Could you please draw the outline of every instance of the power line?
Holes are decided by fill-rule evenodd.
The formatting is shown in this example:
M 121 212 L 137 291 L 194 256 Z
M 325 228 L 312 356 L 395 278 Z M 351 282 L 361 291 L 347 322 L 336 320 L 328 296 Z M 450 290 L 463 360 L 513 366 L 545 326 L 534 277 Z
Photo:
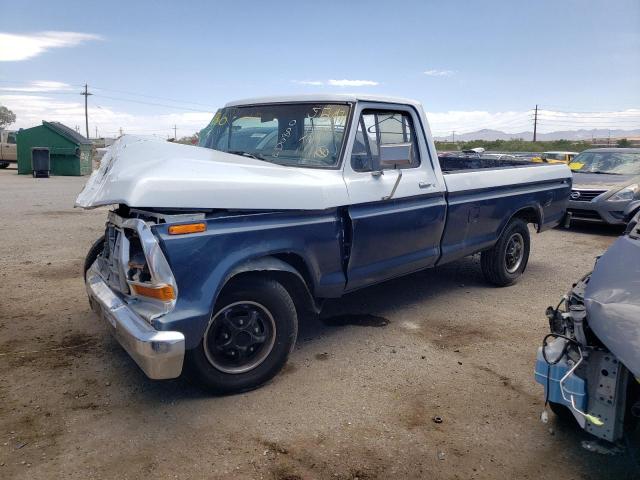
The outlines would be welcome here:
M 94 90 L 101 90 L 109 92 L 120 93 L 127 95 L 162 100 L 182 104 L 192 105 L 196 105 L 212 109 L 218 108 L 211 105 L 201 103 L 197 102 L 192 102 L 184 100 L 179 100 L 165 97 L 155 96 L 150 95 L 131 92 L 120 90 L 110 89 L 99 87 L 94 87 Z
M 547 125 L 551 124 L 564 125 L 600 125 L 623 126 L 627 125 L 631 126 L 635 125 L 640 128 L 640 121 L 636 120 L 622 121 L 605 121 L 601 120 L 597 121 L 583 120 L 569 121 L 546 119 L 538 119 L 538 122 Z
M 572 116 L 557 116 L 546 114 L 539 114 L 539 118 L 542 118 L 550 120 L 573 121 L 599 121 L 603 120 L 610 121 L 640 121 L 640 115 L 618 116 L 604 116 L 594 117 Z
M 205 112 L 201 109 L 197 109 L 172 105 L 163 104 L 139 100 L 127 99 L 115 97 L 108 96 L 101 94 L 94 94 L 100 98 L 104 98 L 119 101 L 135 103 L 149 105 L 162 107 L 175 109 L 182 110 L 198 112 L 203 113 L 211 113 L 209 112 Z
M 57 95 L 74 95 L 77 93 L 73 91 L 33 91 L 18 90 L 6 88 L 0 88 L 0 95 L 7 93 L 11 95 L 15 95 L 20 94 L 26 96 L 34 96 Z
M 590 114 L 603 114 L 614 113 L 625 112 L 631 110 L 640 110 L 637 108 L 632 108 L 630 109 L 614 111 L 583 111 L 561 110 L 550 110 L 544 109 L 544 110 L 556 112 L 561 113 L 567 113 Z M 555 107 L 552 105 L 546 105 L 549 107 Z M 560 107 L 563 108 L 568 108 L 566 107 Z
M 122 90 L 94 86 L 92 90 L 96 91 L 96 90 L 109 92 L 120 93 L 125 95 L 155 99 L 186 105 L 195 105 L 207 108 L 208 109 L 217 109 L 218 107 L 202 103 L 176 99 L 133 92 Z M 1 83 L 11 83 L 21 85 L 28 87 L 38 88 L 32 84 L 34 83 L 29 83 L 5 80 L 0 80 Z M 23 90 L 14 90 L 16 91 L 20 91 L 24 93 L 36 93 L 59 94 L 68 94 L 73 92 L 50 91 L 46 92 L 26 92 Z M 76 84 L 64 84 L 69 87 L 84 87 L 84 85 Z M 114 97 L 108 97 L 104 95 L 100 95 L 106 98 L 116 98 Z M 123 100 L 125 99 L 119 98 L 117 100 Z M 10 91 L 14 91 L 12 88 Z

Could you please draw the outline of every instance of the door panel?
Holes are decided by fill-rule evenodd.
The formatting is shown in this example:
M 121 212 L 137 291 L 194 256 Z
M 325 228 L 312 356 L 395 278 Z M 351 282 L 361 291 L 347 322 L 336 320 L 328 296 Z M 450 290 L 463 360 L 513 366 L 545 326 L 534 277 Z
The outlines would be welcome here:
M 349 211 L 352 224 L 352 245 L 347 277 L 347 289 L 351 290 L 382 281 L 406 273 L 433 266 L 440 254 L 440 240 L 443 230 L 446 211 L 446 202 L 442 192 L 429 195 L 409 197 L 393 200 L 350 206 Z

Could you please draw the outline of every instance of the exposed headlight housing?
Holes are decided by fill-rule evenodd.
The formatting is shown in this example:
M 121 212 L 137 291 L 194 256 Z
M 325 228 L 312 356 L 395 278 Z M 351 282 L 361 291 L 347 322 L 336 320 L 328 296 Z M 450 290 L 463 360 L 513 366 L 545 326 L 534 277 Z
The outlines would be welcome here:
M 638 194 L 640 189 L 638 184 L 632 184 L 620 190 L 610 197 L 608 201 L 627 201 L 634 200 Z

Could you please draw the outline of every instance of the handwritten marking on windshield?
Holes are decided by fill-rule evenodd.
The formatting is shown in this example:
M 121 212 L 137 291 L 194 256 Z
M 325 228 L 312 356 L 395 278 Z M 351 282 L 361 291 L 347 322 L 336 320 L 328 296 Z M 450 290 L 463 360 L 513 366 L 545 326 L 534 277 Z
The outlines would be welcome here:
M 278 142 L 275 146 L 273 151 L 272 156 L 277 157 L 279 156 L 280 152 L 284 149 L 284 145 L 291 136 L 292 132 L 292 127 L 296 125 L 296 120 L 291 120 L 288 125 L 284 132 L 282 133 Z
M 329 153 L 329 149 L 326 147 L 322 146 L 315 149 L 314 156 L 314 157 L 319 158 L 325 158 L 327 157 Z
M 313 113 L 308 114 L 307 118 L 312 119 L 326 119 L 331 121 L 337 126 L 344 126 L 346 122 L 347 112 L 347 108 L 343 106 L 324 106 L 322 107 L 313 107 L 312 110 Z

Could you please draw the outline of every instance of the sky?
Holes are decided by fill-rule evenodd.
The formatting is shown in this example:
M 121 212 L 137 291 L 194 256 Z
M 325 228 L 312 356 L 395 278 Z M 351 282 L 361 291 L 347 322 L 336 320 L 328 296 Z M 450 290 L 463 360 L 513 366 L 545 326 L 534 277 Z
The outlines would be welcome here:
M 89 85 L 89 136 L 113 136 L 120 132 L 173 136 L 174 124 L 179 137 L 189 135 L 206 125 L 217 108 L 234 99 L 258 96 L 322 92 L 383 94 L 417 99 L 424 104 L 433 132 L 440 136 L 491 128 L 511 133 L 532 130 L 534 105 L 540 105 L 539 132 L 587 128 L 640 128 L 640 0 L 594 0 L 376 1 L 195 1 L 61 2 L 23 0 L 2 3 L 0 31 L 0 103 L 14 111 L 19 119 L 11 128 L 31 127 L 43 120 L 58 120 L 84 133 L 84 98 L 79 94 L 85 83 Z

